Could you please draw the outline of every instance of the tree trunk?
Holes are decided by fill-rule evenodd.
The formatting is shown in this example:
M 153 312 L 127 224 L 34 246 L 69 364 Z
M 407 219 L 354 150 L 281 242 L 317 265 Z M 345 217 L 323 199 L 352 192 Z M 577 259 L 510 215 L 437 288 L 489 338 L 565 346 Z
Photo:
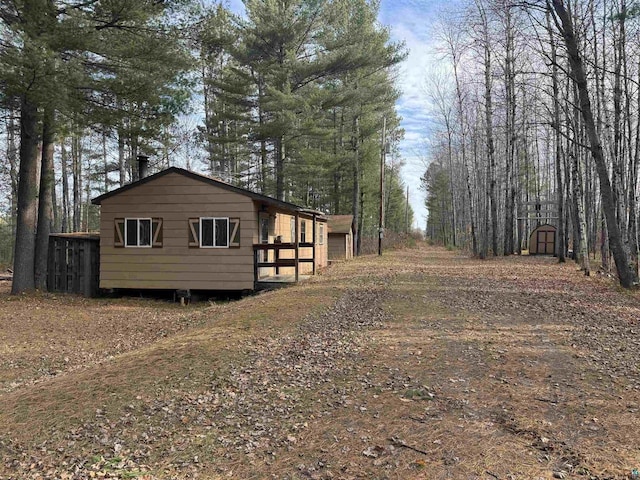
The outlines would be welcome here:
M 588 92 L 588 83 L 575 36 L 572 21 L 564 5 L 562 0 L 552 0 L 554 9 L 561 22 L 561 32 L 568 52 L 573 78 L 577 85 L 580 101 L 580 106 L 585 128 L 589 139 L 591 153 L 594 160 L 600 183 L 601 197 L 609 234 L 609 241 L 616 266 L 620 283 L 625 288 L 631 288 L 635 281 L 635 275 L 629 264 L 628 258 L 624 248 L 616 218 L 616 207 L 601 143 L 596 128 Z
M 590 268 L 588 250 L 587 227 L 585 211 L 584 194 L 582 174 L 581 162 L 577 154 L 573 156 L 573 166 L 572 170 L 574 194 L 576 205 L 577 220 L 576 221 L 578 237 L 577 260 L 585 275 L 590 276 Z
M 454 74 L 456 86 L 456 93 L 461 142 L 460 148 L 461 148 L 462 161 L 465 171 L 465 176 L 467 191 L 467 195 L 469 203 L 469 210 L 472 239 L 472 247 L 474 256 L 479 254 L 478 245 L 475 215 L 474 200 L 473 196 L 470 171 L 468 163 L 468 158 L 466 148 L 466 131 L 462 93 L 458 70 L 458 56 L 453 45 L 451 45 L 453 61 Z
M 68 169 L 68 163 L 67 152 L 64 139 L 61 143 L 61 166 L 62 188 L 62 212 L 61 231 L 64 233 L 68 232 L 70 227 L 69 194 Z
M 551 50 L 552 70 L 552 78 L 553 100 L 554 105 L 553 112 L 553 119 L 555 134 L 554 142 L 555 144 L 555 157 L 556 188 L 558 215 L 557 226 L 558 224 L 558 235 L 556 247 L 559 263 L 565 263 L 564 216 L 564 197 L 562 171 L 562 146 L 560 118 L 560 106 L 558 76 L 557 52 L 555 42 L 550 23 L 549 12 L 547 12 L 547 25 Z
M 18 150 L 16 144 L 16 128 L 14 120 L 14 115 L 15 113 L 11 105 L 8 112 L 7 143 L 7 158 L 9 163 L 9 167 L 11 187 L 10 214 L 10 220 L 11 232 L 14 238 L 16 233 L 17 201 L 18 203 L 18 186 L 19 180 L 18 176 L 19 166 Z M 11 259 L 13 261 L 13 253 Z
M 109 192 L 109 170 L 107 150 L 107 132 L 103 130 L 102 135 L 102 144 L 103 166 L 103 192 Z
M 38 149 L 39 137 L 37 129 L 38 125 L 37 108 L 26 95 L 22 97 L 20 120 L 21 136 L 16 231 L 16 240 L 14 254 L 14 271 L 12 287 L 12 294 L 17 294 L 35 289 L 34 265 L 35 261 L 35 240 L 38 185 Z
M 126 168 L 125 145 L 125 136 L 123 128 L 118 128 L 117 132 L 118 140 L 118 160 L 119 182 L 120 188 L 126 184 Z
M 55 114 L 48 106 L 43 115 L 40 185 L 38 200 L 38 208 L 37 229 L 35 251 L 35 285 L 37 289 L 44 291 L 47 287 L 47 275 L 49 236 L 52 230 L 53 216 L 52 193 L 54 189 L 54 142 Z
M 352 143 L 354 155 L 353 172 L 353 189 L 352 204 L 353 222 L 355 255 L 360 255 L 361 238 L 360 237 L 361 233 L 360 228 L 360 210 L 359 206 L 361 185 L 360 184 L 359 132 L 359 121 L 358 116 L 355 116 L 353 120 L 353 126 Z
M 493 255 L 497 256 L 499 252 L 498 247 L 498 211 L 496 187 L 496 173 L 495 150 L 493 135 L 493 119 L 491 67 L 491 50 L 489 42 L 488 22 L 485 13 L 482 9 L 481 14 L 483 18 L 484 40 L 484 50 L 485 102 L 485 121 L 487 152 L 489 160 L 489 170 L 488 174 L 489 188 L 489 195 L 491 222 L 491 238 Z
M 81 210 L 82 194 L 81 177 L 82 173 L 81 156 L 81 143 L 80 136 L 76 131 L 72 137 L 72 153 L 71 151 L 72 161 L 73 189 L 73 232 L 79 232 L 81 229 Z
M 449 183 L 452 213 L 451 217 L 452 239 L 452 243 L 453 247 L 457 247 L 457 236 L 456 232 L 457 226 L 457 215 L 455 201 L 454 178 L 453 158 L 452 139 L 452 132 L 449 118 L 445 118 L 445 121 L 447 133 L 448 165 L 449 169 Z M 390 194 L 389 196 L 386 198 L 390 198 Z
M 362 233 L 364 230 L 364 200 L 365 196 L 364 189 L 360 187 L 359 209 L 358 226 L 358 231 L 359 233 L 356 245 L 356 248 L 358 252 L 358 255 L 362 252 Z M 361 168 L 360 175 L 360 185 L 362 185 L 363 176 L 364 174 Z
M 275 156 L 276 154 L 275 163 L 276 189 L 276 198 L 279 200 L 285 200 L 284 177 L 285 149 L 285 145 L 284 136 L 279 136 L 275 141 Z
M 506 27 L 505 80 L 506 99 L 505 162 L 505 226 L 503 251 L 505 256 L 514 254 L 514 213 L 515 191 L 513 175 L 515 159 L 515 148 L 516 136 L 515 123 L 516 105 L 514 80 L 515 76 L 513 64 L 514 46 L 511 11 L 511 5 L 505 5 Z

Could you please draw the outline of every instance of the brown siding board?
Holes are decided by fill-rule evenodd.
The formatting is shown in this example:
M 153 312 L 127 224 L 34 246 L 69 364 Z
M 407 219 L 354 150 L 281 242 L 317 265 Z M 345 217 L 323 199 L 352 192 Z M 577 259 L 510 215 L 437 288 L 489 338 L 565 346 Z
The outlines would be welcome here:
M 247 255 L 237 256 L 217 256 L 209 262 L 202 256 L 194 255 L 190 256 L 176 255 L 150 255 L 138 256 L 134 258 L 130 255 L 109 255 L 101 264 L 105 266 L 115 263 L 118 264 L 130 264 L 135 261 L 135 265 L 192 265 L 197 264 L 234 265 L 246 265 L 252 255 L 249 252 Z
M 102 272 L 120 272 L 125 268 L 131 267 L 138 272 L 143 272 L 152 274 L 168 272 L 175 273 L 208 273 L 215 276 L 218 272 L 230 273 L 245 273 L 252 268 L 247 266 L 247 262 L 232 264 L 224 263 L 205 264 L 199 263 L 182 264 L 154 263 L 141 263 L 135 262 L 133 263 L 106 263 L 102 265 Z
M 237 282 L 253 280 L 253 272 L 250 265 L 246 273 L 236 272 L 172 272 L 171 276 L 171 280 L 177 282 L 204 281 L 217 282 L 228 281 Z M 151 272 L 129 271 L 123 276 L 122 272 L 117 272 L 101 271 L 100 275 L 101 281 L 116 280 L 137 280 L 143 282 L 147 282 L 169 280 L 163 277 L 164 272 Z
M 136 194 L 131 194 L 127 195 L 126 192 L 104 201 L 112 205 L 118 205 L 129 204 L 133 202 L 139 202 L 145 205 L 163 205 L 180 203 L 184 203 L 185 199 L 189 202 L 186 203 L 214 206 L 220 204 L 238 203 L 238 194 L 232 193 L 207 194 L 197 193 L 193 193 L 189 187 L 189 193 L 173 194 L 158 194 L 158 193 L 142 195 Z M 252 202 L 247 197 L 243 203 Z
M 249 211 L 247 204 L 234 202 L 211 204 L 182 203 L 176 204 L 151 204 L 137 203 L 132 205 L 126 204 L 112 204 L 106 200 L 101 207 L 101 212 L 106 213 L 116 213 L 126 217 L 139 216 L 152 216 L 175 219 L 183 218 L 178 215 L 170 215 L 177 213 L 187 213 L 190 217 L 205 216 L 238 216 L 235 214 Z
M 254 288 L 253 277 L 250 281 L 239 281 L 229 280 L 222 283 L 213 283 L 209 280 L 201 281 L 189 280 L 191 281 L 163 280 L 151 280 L 143 282 L 139 280 L 120 279 L 116 281 L 108 280 L 101 280 L 101 288 L 109 289 L 113 288 L 126 289 L 181 289 L 204 290 L 248 290 Z
M 236 193 L 225 190 L 223 191 L 211 191 L 212 186 L 204 184 L 200 182 L 190 183 L 191 179 L 185 179 L 186 181 L 180 180 L 181 184 L 162 185 L 162 193 L 168 195 L 185 195 L 185 189 L 188 188 L 188 193 L 196 195 L 226 195 L 230 194 L 235 195 Z M 159 186 L 155 185 L 155 182 L 149 184 L 141 185 L 137 188 L 125 191 L 116 196 L 112 197 L 113 198 L 132 196 L 150 196 L 157 195 Z
M 115 255 L 120 256 L 120 255 L 132 257 L 141 256 L 155 257 L 159 260 L 165 256 L 194 257 L 199 259 L 196 261 L 203 261 L 204 257 L 213 259 L 211 261 L 217 261 L 215 259 L 223 257 L 248 257 L 252 255 L 252 247 L 249 246 L 245 247 L 224 249 L 204 248 L 191 248 L 188 254 L 184 252 L 187 248 L 186 241 L 177 246 L 163 246 L 162 249 L 140 248 L 118 248 L 101 245 L 103 251 L 102 262 L 109 262 Z M 161 254 L 157 253 L 162 250 Z

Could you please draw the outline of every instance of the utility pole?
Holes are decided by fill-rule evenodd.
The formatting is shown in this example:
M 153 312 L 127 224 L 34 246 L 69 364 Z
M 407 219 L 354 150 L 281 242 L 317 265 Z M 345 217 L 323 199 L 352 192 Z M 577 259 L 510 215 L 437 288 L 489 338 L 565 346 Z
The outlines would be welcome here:
M 384 223 L 383 219 L 384 209 L 384 173 L 386 150 L 386 117 L 383 117 L 382 141 L 381 148 L 380 178 L 380 199 L 379 222 L 379 230 L 378 253 L 379 256 L 382 255 L 382 243 L 384 231 Z

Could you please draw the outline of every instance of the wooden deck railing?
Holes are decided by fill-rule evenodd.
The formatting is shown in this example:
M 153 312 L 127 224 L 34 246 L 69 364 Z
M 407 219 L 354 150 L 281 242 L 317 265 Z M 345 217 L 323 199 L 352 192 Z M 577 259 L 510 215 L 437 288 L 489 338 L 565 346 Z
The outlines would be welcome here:
M 311 242 L 303 243 L 280 243 L 258 244 L 253 244 L 254 252 L 254 282 L 262 281 L 259 277 L 260 268 L 275 268 L 278 275 L 280 267 L 293 267 L 295 270 L 295 281 L 299 281 L 299 263 L 313 263 L 313 272 L 315 275 L 315 245 Z M 299 251 L 300 248 L 312 248 L 312 258 L 300 258 Z M 266 252 L 267 260 L 270 251 L 274 251 L 274 261 L 261 261 L 259 257 L 259 252 Z M 279 253 L 282 251 L 294 251 L 294 258 L 280 258 Z

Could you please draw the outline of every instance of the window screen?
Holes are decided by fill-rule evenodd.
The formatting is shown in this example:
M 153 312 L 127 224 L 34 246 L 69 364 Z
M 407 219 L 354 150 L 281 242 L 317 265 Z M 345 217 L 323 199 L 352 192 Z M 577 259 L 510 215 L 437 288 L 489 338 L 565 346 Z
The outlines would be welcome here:
M 200 247 L 229 247 L 229 218 L 215 218 L 200 218 Z
M 228 229 L 228 219 L 224 218 L 216 218 L 215 221 L 215 246 L 220 247 L 228 247 L 228 238 L 229 234 Z

